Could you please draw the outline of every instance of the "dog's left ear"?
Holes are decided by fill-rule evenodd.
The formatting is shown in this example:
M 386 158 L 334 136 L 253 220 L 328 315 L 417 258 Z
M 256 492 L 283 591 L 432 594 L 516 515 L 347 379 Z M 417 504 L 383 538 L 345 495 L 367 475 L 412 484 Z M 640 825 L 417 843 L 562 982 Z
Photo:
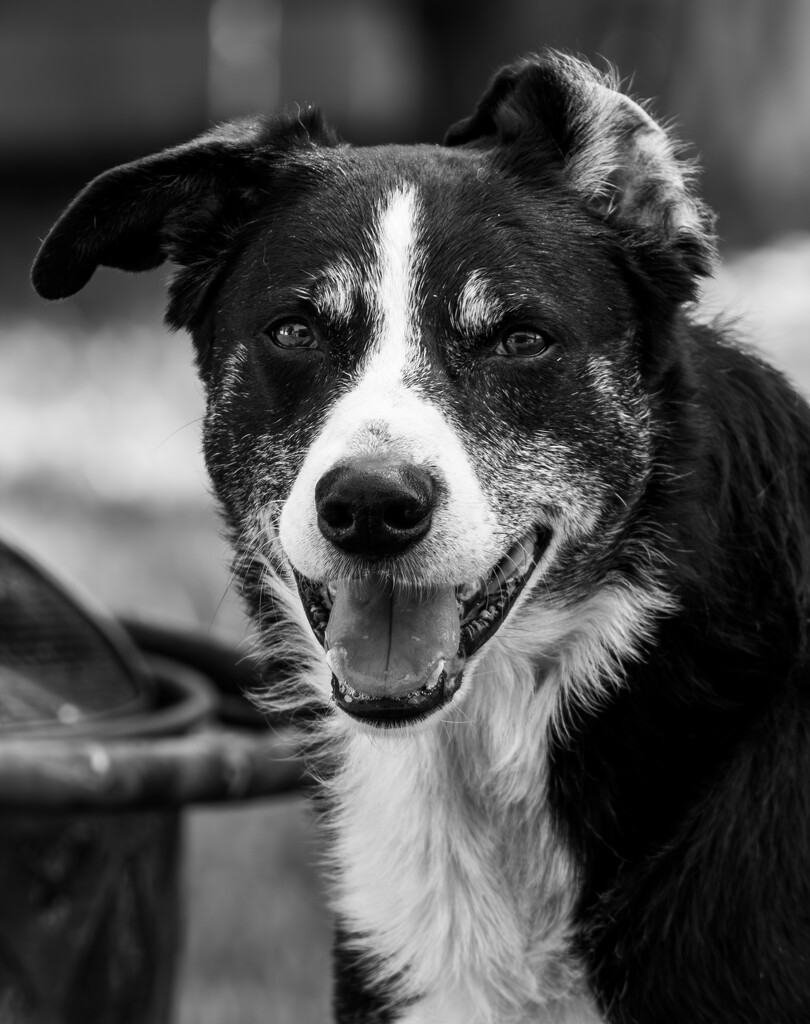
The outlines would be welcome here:
M 494 150 L 498 161 L 527 181 L 554 174 L 592 209 L 622 230 L 631 246 L 656 254 L 661 270 L 681 298 L 693 298 L 696 277 L 710 274 L 715 254 L 712 216 L 693 192 L 694 168 L 678 157 L 670 137 L 637 103 L 618 91 L 614 78 L 600 74 L 586 62 L 551 51 L 518 61 L 497 73 L 473 114 L 450 128 L 444 144 Z
M 233 246 L 234 236 L 261 204 L 283 189 L 285 159 L 293 150 L 335 145 L 337 140 L 316 109 L 310 108 L 295 113 L 230 122 L 182 145 L 112 169 L 98 176 L 70 203 L 42 244 L 32 268 L 32 282 L 37 292 L 47 300 L 68 297 L 83 288 L 99 265 L 135 272 L 149 270 L 169 259 L 181 269 L 171 286 L 167 322 L 174 327 L 191 327 L 199 312 L 204 292 L 214 279 Z

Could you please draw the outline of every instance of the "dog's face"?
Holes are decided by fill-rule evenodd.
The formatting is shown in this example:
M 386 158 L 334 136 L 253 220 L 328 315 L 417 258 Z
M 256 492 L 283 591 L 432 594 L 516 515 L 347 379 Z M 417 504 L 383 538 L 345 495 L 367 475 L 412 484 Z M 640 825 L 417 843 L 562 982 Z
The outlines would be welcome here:
M 333 675 L 332 695 L 340 711 L 371 726 L 421 721 L 449 703 L 465 681 L 465 669 L 531 605 L 560 609 L 599 586 L 616 568 L 621 539 L 651 470 L 651 293 L 659 316 L 687 296 L 708 250 L 699 215 L 659 129 L 634 105 L 570 62 L 524 64 L 498 78 L 474 115 L 451 132 L 449 147 L 339 147 L 317 118 L 240 126 L 97 180 L 75 203 L 45 243 L 34 281 L 46 295 L 75 291 L 99 261 L 140 270 L 170 255 L 180 266 L 168 317 L 193 329 L 208 397 L 204 450 L 217 494 L 243 546 L 295 589 Z M 89 217 L 113 209 L 119 218 L 100 242 L 90 234 Z
M 315 632 L 328 649 L 338 706 L 378 721 L 400 720 L 446 702 L 458 684 L 464 663 L 503 624 L 527 581 L 569 592 L 573 581 L 589 571 L 583 559 L 591 538 L 615 530 L 647 472 L 647 404 L 635 370 L 633 297 L 612 257 L 609 232 L 553 191 L 534 192 L 511 180 L 479 151 L 423 149 L 397 152 L 333 150 L 318 154 L 317 178 L 309 188 L 265 214 L 211 302 L 212 366 L 206 452 L 218 493 L 239 523 L 249 522 L 277 561 L 290 563 Z M 233 494 L 246 497 L 249 506 L 233 507 Z M 299 175 L 312 167 L 305 154 Z

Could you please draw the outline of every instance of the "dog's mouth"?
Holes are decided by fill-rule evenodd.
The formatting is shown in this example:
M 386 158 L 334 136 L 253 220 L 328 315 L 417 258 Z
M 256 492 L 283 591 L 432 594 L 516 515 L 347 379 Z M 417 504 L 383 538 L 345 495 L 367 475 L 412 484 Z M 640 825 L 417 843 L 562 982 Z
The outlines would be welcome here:
M 337 706 L 350 716 L 378 726 L 402 725 L 423 718 L 447 704 L 460 688 L 465 664 L 501 628 L 548 546 L 550 532 L 543 529 L 531 531 L 512 546 L 485 579 L 458 586 L 423 588 L 394 584 L 377 576 L 317 583 L 295 573 L 300 596 L 313 632 L 327 652 L 327 661 L 332 671 L 332 695 Z

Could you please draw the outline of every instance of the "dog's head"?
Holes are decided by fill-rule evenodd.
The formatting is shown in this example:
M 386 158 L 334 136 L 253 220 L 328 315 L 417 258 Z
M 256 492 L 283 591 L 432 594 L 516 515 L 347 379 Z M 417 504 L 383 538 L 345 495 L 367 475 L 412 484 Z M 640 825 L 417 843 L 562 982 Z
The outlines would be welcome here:
M 374 725 L 422 719 L 454 698 L 469 665 L 538 606 L 547 610 L 546 655 L 563 641 L 565 609 L 628 574 L 627 540 L 653 468 L 655 383 L 666 370 L 671 324 L 712 257 L 707 218 L 664 131 L 609 81 L 574 59 L 549 54 L 520 62 L 497 75 L 473 115 L 451 129 L 443 146 L 354 148 L 340 144 L 315 111 L 230 124 L 185 145 L 100 175 L 75 199 L 44 242 L 32 274 L 36 289 L 48 299 L 71 295 L 85 284 L 98 265 L 145 271 L 168 259 L 177 266 L 166 320 L 191 330 L 206 391 L 205 453 L 215 489 L 241 546 L 253 556 L 252 580 L 260 591 L 272 574 L 288 580 L 327 656 L 335 702 L 344 713 Z

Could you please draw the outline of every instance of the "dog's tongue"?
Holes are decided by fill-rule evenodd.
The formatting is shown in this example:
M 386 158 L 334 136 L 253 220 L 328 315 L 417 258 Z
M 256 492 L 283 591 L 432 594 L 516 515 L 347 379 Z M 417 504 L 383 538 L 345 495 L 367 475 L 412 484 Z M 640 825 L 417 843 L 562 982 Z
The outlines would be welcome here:
M 450 586 L 426 591 L 406 591 L 382 583 L 349 581 L 338 582 L 326 632 L 327 660 L 338 680 L 363 693 L 380 697 L 395 697 L 418 688 L 428 682 L 439 670 L 439 661 L 449 661 L 456 655 L 459 643 L 460 627 L 454 587 Z

